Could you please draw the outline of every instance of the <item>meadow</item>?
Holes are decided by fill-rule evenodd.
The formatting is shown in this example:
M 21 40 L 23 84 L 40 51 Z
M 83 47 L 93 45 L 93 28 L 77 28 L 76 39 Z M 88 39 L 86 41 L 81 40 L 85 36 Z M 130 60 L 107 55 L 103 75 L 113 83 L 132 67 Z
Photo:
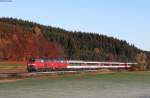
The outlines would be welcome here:
M 2 83 L 0 85 L 0 98 L 149 98 L 150 96 L 150 72 L 117 72 L 119 73 L 101 74 L 93 74 L 89 75 L 83 74 L 75 74 L 71 76 L 59 77 L 47 77 L 43 78 L 31 79 L 22 80 L 14 82 Z
M 0 63 L 0 73 L 11 73 L 22 72 L 26 72 L 26 62 L 18 62 L 10 61 L 4 62 L 5 61 L 1 62 Z

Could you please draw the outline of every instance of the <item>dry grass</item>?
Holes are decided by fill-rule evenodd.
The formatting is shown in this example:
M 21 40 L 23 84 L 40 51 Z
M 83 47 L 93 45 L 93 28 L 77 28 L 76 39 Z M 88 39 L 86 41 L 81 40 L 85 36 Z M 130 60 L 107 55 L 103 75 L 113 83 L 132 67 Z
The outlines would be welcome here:
M 21 62 L 11 61 L 5 62 L 7 61 L 3 62 L 0 62 L 0 73 L 11 73 L 22 72 L 26 72 L 26 62 Z

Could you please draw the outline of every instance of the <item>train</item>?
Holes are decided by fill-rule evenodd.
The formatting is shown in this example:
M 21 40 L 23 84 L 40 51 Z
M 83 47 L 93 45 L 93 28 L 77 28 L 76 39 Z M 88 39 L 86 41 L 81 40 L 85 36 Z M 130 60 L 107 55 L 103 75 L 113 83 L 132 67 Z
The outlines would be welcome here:
M 35 59 L 30 59 L 28 63 L 27 64 L 27 68 L 28 72 L 36 72 L 43 71 L 41 72 L 50 71 L 55 71 L 66 70 L 64 71 L 69 70 L 91 70 L 95 69 L 93 70 L 102 69 L 130 69 L 132 64 L 133 65 L 137 64 L 138 63 L 122 62 L 107 62 L 91 61 L 75 60 L 67 60 L 55 59 L 51 59 L 37 58 L 33 58 Z

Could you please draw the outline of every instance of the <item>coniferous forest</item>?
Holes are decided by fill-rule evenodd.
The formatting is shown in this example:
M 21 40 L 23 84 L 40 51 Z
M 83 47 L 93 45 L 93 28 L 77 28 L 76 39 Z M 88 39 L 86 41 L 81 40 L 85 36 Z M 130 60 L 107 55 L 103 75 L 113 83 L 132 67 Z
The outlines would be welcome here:
M 0 18 L 0 59 L 2 60 L 6 60 L 23 61 L 33 57 L 40 57 L 57 58 L 61 58 L 77 60 L 81 60 L 102 61 L 116 61 L 129 62 L 133 62 L 135 61 L 135 57 L 138 53 L 142 52 L 146 54 L 147 58 L 147 62 L 150 62 L 150 52 L 144 51 L 139 49 L 134 46 L 123 40 L 120 40 L 116 38 L 110 37 L 96 33 L 92 32 L 69 31 L 67 31 L 63 29 L 49 26 L 46 26 L 32 22 L 19 19 L 9 18 Z

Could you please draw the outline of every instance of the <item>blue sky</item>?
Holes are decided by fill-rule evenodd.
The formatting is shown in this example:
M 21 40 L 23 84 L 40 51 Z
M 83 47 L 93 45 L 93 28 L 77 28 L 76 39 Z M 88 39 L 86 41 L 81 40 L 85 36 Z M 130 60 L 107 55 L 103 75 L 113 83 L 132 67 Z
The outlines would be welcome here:
M 12 2 L 0 2 L 0 17 L 11 17 L 34 21 L 42 24 L 54 26 L 63 28 L 67 30 L 74 30 L 78 31 L 95 32 L 101 34 L 102 34 L 115 37 L 121 39 L 126 40 L 130 43 L 133 44 L 139 48 L 142 49 L 150 51 L 150 44 L 149 46 L 150 38 L 150 0 L 12 0 Z

